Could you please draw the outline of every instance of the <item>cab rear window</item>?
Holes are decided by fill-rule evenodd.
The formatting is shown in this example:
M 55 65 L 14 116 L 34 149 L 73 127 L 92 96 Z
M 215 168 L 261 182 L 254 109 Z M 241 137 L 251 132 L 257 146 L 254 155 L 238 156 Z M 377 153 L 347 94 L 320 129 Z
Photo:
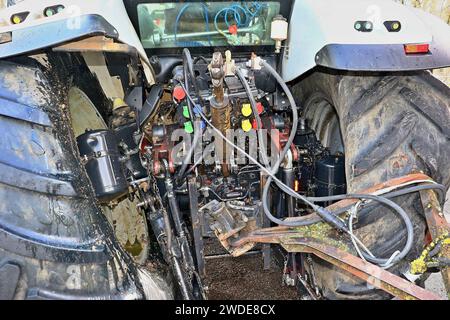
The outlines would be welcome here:
M 139 4 L 137 8 L 139 21 L 140 35 L 144 48 L 150 49 L 157 48 L 164 48 L 214 46 L 246 46 L 273 45 L 274 41 L 270 37 L 271 22 L 280 11 L 280 2 L 271 1 L 257 1 L 251 2 L 247 1 L 233 2 L 183 2 Z

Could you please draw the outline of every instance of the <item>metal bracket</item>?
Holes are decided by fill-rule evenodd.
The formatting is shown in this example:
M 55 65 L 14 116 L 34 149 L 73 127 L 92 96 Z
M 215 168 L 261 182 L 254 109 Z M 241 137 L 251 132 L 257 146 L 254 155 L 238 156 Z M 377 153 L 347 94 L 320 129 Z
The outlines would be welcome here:
M 429 231 L 433 241 L 437 241 L 444 235 L 450 235 L 450 227 L 445 217 L 436 195 L 433 191 L 422 191 L 420 194 L 423 207 Z M 448 266 L 440 270 L 443 278 L 448 297 L 450 294 L 450 267 Z M 446 244 L 443 244 L 439 254 L 439 258 L 450 259 L 450 245 Z
M 199 213 L 198 201 L 199 195 L 198 195 L 196 179 L 195 177 L 189 177 L 188 180 L 188 189 L 190 201 L 190 210 L 192 225 L 193 232 L 196 261 L 199 274 L 202 279 L 206 274 L 205 262 L 204 251 L 204 247 L 202 231 L 201 221 Z

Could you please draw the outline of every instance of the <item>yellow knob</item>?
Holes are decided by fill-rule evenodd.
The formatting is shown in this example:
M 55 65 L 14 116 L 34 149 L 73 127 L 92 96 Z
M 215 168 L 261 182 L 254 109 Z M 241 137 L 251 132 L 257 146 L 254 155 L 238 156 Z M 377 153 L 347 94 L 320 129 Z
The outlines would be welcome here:
M 123 99 L 121 98 L 118 98 L 114 99 L 113 105 L 113 109 L 117 109 L 122 107 L 127 106 L 127 105 Z
M 22 22 L 22 19 L 19 17 L 21 16 L 15 15 L 12 17 L 12 21 L 14 24 L 18 24 Z
M 252 108 L 250 104 L 244 104 L 242 107 L 242 111 L 241 109 L 242 114 L 246 117 L 248 117 L 252 115 Z
M 246 119 L 248 120 L 243 120 L 242 123 L 242 128 L 244 132 L 248 132 L 252 129 L 252 125 L 250 121 L 251 120 Z

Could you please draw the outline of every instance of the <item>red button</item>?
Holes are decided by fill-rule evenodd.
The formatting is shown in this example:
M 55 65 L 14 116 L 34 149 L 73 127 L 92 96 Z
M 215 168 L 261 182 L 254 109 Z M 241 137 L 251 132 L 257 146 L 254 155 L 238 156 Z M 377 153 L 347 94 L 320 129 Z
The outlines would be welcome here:
M 176 101 L 180 102 L 184 100 L 186 98 L 186 94 L 184 90 L 181 86 L 176 86 L 173 91 L 173 97 Z
M 263 105 L 261 104 L 263 103 L 257 103 L 257 108 L 258 114 L 262 114 L 265 110 Z
M 231 25 L 229 28 L 229 33 L 233 35 L 236 35 L 238 33 L 238 29 L 237 25 Z

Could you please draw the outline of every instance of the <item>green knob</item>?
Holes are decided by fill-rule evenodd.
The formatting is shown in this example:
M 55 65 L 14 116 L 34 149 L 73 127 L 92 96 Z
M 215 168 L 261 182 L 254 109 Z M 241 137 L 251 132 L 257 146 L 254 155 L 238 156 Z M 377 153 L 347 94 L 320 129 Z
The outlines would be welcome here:
M 191 121 L 190 121 L 188 122 L 187 122 L 184 124 L 185 128 L 184 127 L 185 131 L 189 134 L 192 134 L 194 131 L 194 129 Z
M 190 114 L 188 106 L 183 106 L 183 116 L 188 119 L 190 118 Z

